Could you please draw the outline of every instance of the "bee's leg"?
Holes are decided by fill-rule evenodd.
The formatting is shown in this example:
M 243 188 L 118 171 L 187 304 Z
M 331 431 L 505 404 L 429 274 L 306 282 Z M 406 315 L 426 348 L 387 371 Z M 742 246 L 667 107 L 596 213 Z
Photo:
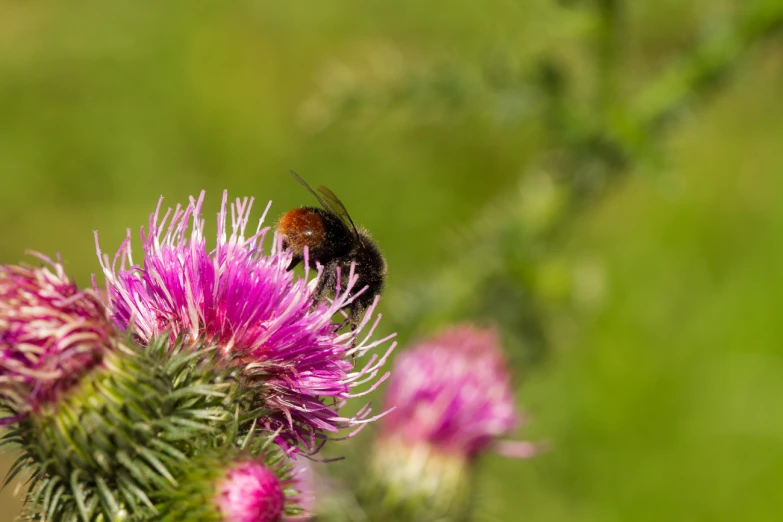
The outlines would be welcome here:
M 366 308 L 365 304 L 361 301 L 355 301 L 352 306 L 349 317 L 346 320 L 350 325 L 351 332 L 357 329 L 361 321 L 363 315 Z
M 337 330 L 339 330 L 346 326 L 349 326 L 351 332 L 356 331 L 361 321 L 362 316 L 366 308 L 363 302 L 355 301 L 350 307 L 349 316 L 339 323 L 337 323 Z M 355 346 L 357 342 L 356 338 L 351 345 Z
M 337 277 L 337 271 L 338 263 L 335 261 L 331 261 L 325 265 L 315 290 L 314 297 L 316 301 L 320 300 L 327 293 L 333 293 L 336 291 Z
M 295 254 L 287 268 L 288 271 L 293 270 L 299 263 L 303 261 L 304 257 L 302 254 Z
M 349 316 L 344 321 L 340 323 L 340 328 L 348 324 L 351 332 L 355 332 L 358 328 L 366 307 L 363 301 L 357 300 L 352 304 Z M 357 335 L 353 339 L 351 345 L 352 348 L 356 346 L 359 340 L 357 331 Z

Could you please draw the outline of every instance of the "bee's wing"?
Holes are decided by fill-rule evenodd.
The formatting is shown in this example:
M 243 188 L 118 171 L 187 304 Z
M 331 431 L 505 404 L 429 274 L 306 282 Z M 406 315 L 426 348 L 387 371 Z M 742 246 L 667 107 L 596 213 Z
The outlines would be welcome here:
M 316 198 L 323 208 L 329 209 L 327 202 L 323 199 L 321 195 L 310 187 L 308 183 L 303 179 L 295 172 L 292 169 L 290 172 L 294 179 L 298 181 L 302 185 Z
M 307 182 L 300 177 L 297 173 L 291 171 L 292 176 L 310 192 L 318 201 L 324 209 L 330 211 L 338 217 L 346 228 L 356 236 L 363 245 L 358 230 L 347 211 L 344 205 L 330 189 L 322 185 L 318 187 L 318 192 L 312 189 Z
M 322 197 L 319 200 L 325 208 L 339 217 L 348 230 L 352 231 L 361 244 L 361 237 L 356 226 L 352 220 L 347 210 L 344 205 L 331 190 L 321 184 L 317 190 L 321 193 Z

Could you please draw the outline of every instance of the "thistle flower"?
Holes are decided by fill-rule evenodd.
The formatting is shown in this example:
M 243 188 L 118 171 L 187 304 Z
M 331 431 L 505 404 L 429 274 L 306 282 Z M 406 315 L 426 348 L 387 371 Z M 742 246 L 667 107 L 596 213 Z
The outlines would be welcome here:
M 515 407 L 510 375 L 500 347 L 497 332 L 462 324 L 419 343 L 398 357 L 385 400 L 387 407 L 396 406 L 383 420 L 371 457 L 371 479 L 361 490 L 363 509 L 377 516 L 373 510 L 379 507 L 385 517 L 391 509 L 398 516 L 416 520 L 461 520 L 470 510 L 472 492 L 472 464 L 479 455 L 491 449 L 515 457 L 530 457 L 536 452 L 535 445 L 525 442 L 498 442 L 499 437 L 508 435 L 521 421 Z
M 140 347 L 118 333 L 103 305 L 91 290 L 82 292 L 66 275 L 62 264 L 39 255 L 44 267 L 0 266 L 0 406 L 10 412 L 0 444 L 17 446 L 20 452 L 9 473 L 9 479 L 21 473 L 30 479 L 25 509 L 29 519 L 68 520 L 93 520 L 99 511 L 106 520 L 119 520 L 125 513 L 143 517 L 155 512 L 149 496 L 167 482 L 175 482 L 171 471 L 193 446 L 220 433 L 233 418 L 232 406 L 247 400 L 233 378 L 235 370 L 215 364 L 213 347 L 189 346 L 186 353 L 180 344 L 170 344 L 168 335 Z
M 178 522 L 182 520 L 193 522 L 274 522 L 305 519 L 307 507 L 303 503 L 296 462 L 286 456 L 281 447 L 271 443 L 273 436 L 257 436 L 258 430 L 252 429 L 245 435 L 240 435 L 240 424 L 227 425 L 227 437 L 218 437 L 191 458 L 182 462 L 176 474 L 179 485 L 166 487 L 156 494 L 159 516 L 154 519 L 160 522 Z
M 224 476 L 217 486 L 216 502 L 225 522 L 270 522 L 280 520 L 287 522 L 301 522 L 313 519 L 314 495 L 313 472 L 309 461 L 305 459 L 289 460 L 287 465 L 269 465 L 256 458 L 254 460 L 235 463 L 226 471 Z
M 354 369 L 354 361 L 393 337 L 370 341 L 380 316 L 367 328 L 377 302 L 370 307 L 356 330 L 341 334 L 331 320 L 356 298 L 356 276 L 351 272 L 344 292 L 338 283 L 332 302 L 315 300 L 316 281 L 306 269 L 304 279 L 287 269 L 293 257 L 276 235 L 268 252 L 263 245 L 269 228 L 262 228 L 263 215 L 255 232 L 245 237 L 253 199 L 237 199 L 231 206 L 231 231 L 227 231 L 227 192 L 223 194 L 222 206 L 217 218 L 217 241 L 214 250 L 208 250 L 203 232 L 202 208 L 204 192 L 197 199 L 191 198 L 188 206 L 168 210 L 160 219 L 162 197 L 152 215 L 146 232 L 142 229 L 143 267 L 132 261 L 130 231 L 110 265 L 108 256 L 99 256 L 107 282 L 108 307 L 113 321 L 121 329 L 130 329 L 142 343 L 161 334 L 193 341 L 200 339 L 217 345 L 226 360 L 242 366 L 251 386 L 256 389 L 260 407 L 266 409 L 261 420 L 269 430 L 281 430 L 277 442 L 291 452 L 303 450 L 314 454 L 329 435 L 345 427 L 359 429 L 372 419 L 368 405 L 351 417 L 341 417 L 338 412 L 347 399 L 368 393 L 386 379 L 388 373 L 378 376 L 394 344 L 381 356 L 372 355 L 360 369 Z M 373 381 L 369 391 L 354 393 L 353 387 Z M 367 334 L 360 340 L 360 331 L 368 329 Z
M 103 306 L 91 291 L 81 291 L 67 276 L 61 263 L 38 255 L 46 264 L 40 268 L 6 265 L 0 267 L 0 402 L 15 415 L 3 419 L 4 424 L 19 420 L 24 413 L 36 410 L 43 404 L 50 403 L 77 382 L 82 375 L 101 361 L 105 353 L 113 347 L 112 333 L 114 329 L 107 316 Z
M 262 448 L 229 448 L 219 444 L 212 448 L 205 448 L 187 461 L 183 462 L 177 472 L 179 485 L 175 487 L 164 487 L 156 494 L 158 515 L 154 519 L 160 522 L 177 522 L 184 520 L 191 522 L 277 522 L 302 515 L 302 511 L 290 460 L 277 446 L 264 443 Z
M 282 485 L 277 475 L 261 462 L 253 461 L 246 461 L 232 464 L 218 483 L 215 501 L 224 522 L 276 522 L 280 520 L 284 511 L 285 496 Z
M 399 356 L 395 362 L 394 378 L 390 382 L 385 400 L 387 407 L 397 406 L 382 422 L 382 436 L 399 438 L 409 443 L 426 443 L 443 452 L 462 455 L 470 459 L 493 447 L 510 456 L 527 457 L 532 455 L 535 447 L 528 443 L 498 443 L 498 438 L 511 433 L 521 421 L 516 409 L 510 374 L 500 346 L 497 332 L 491 329 L 481 329 L 468 325 L 460 325 L 452 328 L 435 337 L 422 341 Z

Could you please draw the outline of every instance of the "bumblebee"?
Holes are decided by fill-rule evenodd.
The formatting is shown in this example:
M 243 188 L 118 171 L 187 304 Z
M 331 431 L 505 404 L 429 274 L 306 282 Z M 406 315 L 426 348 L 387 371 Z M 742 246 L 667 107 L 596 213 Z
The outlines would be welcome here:
M 295 254 L 288 270 L 293 269 L 304 260 L 304 247 L 308 248 L 308 260 L 310 268 L 316 268 L 316 263 L 320 263 L 324 268 L 315 293 L 317 299 L 323 298 L 327 292 L 333 293 L 337 284 L 337 274 L 339 268 L 341 291 L 345 290 L 352 264 L 354 264 L 354 273 L 358 278 L 354 288 L 358 291 L 365 290 L 351 303 L 347 321 L 353 330 L 357 327 L 364 311 L 384 289 L 387 272 L 387 264 L 379 247 L 366 230 L 356 226 L 343 204 L 331 190 L 321 185 L 315 190 L 292 170 L 292 176 L 315 197 L 322 208 L 307 206 L 291 210 L 281 215 L 277 223 L 277 232 L 283 237 L 283 245 Z

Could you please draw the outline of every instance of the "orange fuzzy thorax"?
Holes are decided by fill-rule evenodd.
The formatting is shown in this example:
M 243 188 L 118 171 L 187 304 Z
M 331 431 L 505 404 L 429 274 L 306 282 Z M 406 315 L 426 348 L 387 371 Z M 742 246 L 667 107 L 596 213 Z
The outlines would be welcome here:
M 325 239 L 326 233 L 322 218 L 317 213 L 310 209 L 306 208 L 299 208 L 287 212 L 280 217 L 277 226 L 277 232 L 287 240 L 288 246 L 293 252 L 299 254 L 303 252 L 305 245 L 311 250 L 321 244 Z

